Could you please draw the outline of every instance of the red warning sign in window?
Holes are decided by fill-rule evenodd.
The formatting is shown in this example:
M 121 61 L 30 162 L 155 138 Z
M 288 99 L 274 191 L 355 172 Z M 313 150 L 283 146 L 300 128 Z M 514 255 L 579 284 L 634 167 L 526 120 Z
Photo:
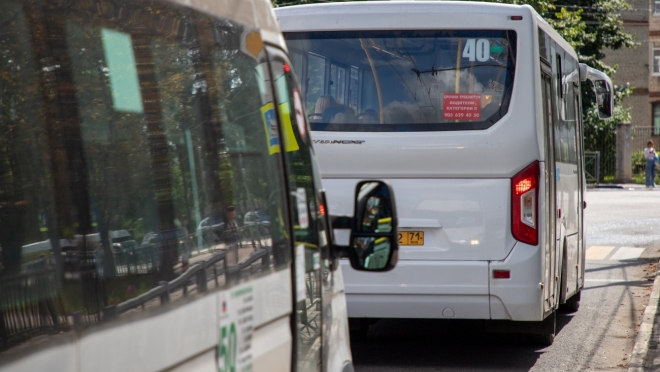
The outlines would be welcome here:
M 444 93 L 443 98 L 443 120 L 481 120 L 481 94 L 477 93 Z

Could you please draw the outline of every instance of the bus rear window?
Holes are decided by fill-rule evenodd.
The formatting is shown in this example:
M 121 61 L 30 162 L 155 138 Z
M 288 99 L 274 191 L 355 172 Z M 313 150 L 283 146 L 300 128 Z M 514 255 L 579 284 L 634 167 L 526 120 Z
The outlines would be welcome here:
M 507 30 L 437 31 L 376 31 L 298 32 L 284 34 L 293 59 L 294 69 L 301 79 L 306 110 L 313 131 L 428 131 L 485 129 L 497 122 L 507 112 L 514 80 L 516 52 L 516 32 Z

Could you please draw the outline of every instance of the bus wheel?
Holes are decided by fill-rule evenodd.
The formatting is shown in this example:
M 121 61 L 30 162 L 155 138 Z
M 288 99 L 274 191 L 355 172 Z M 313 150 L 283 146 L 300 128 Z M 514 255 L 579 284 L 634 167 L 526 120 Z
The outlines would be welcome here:
M 577 312 L 579 310 L 581 297 L 581 291 L 576 292 L 572 297 L 567 300 L 565 304 L 560 305 L 560 310 L 564 312 L 571 313 Z
M 549 346 L 553 344 L 555 336 L 556 330 L 556 311 L 550 315 L 540 324 L 540 328 L 537 328 L 535 333 L 532 339 L 534 344 L 542 346 Z
M 350 337 L 351 341 L 357 341 L 361 342 L 366 340 L 368 335 L 369 325 L 369 319 L 363 318 L 349 318 L 349 325 Z
M 535 343 L 542 346 L 550 346 L 552 345 L 554 341 L 555 335 L 554 333 L 550 334 L 541 334 L 535 335 L 536 337 Z

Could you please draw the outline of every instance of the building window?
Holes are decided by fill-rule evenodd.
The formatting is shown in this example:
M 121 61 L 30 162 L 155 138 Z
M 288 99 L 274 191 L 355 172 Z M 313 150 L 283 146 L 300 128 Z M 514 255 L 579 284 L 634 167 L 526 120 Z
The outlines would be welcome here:
M 653 3 L 653 14 L 656 15 L 660 15 L 660 0 L 654 0 Z
M 653 42 L 652 57 L 652 75 L 656 76 L 660 75 L 660 42 Z
M 652 120 L 653 126 L 653 134 L 656 135 L 660 135 L 660 102 L 655 102 L 657 103 L 653 103 L 653 116 Z

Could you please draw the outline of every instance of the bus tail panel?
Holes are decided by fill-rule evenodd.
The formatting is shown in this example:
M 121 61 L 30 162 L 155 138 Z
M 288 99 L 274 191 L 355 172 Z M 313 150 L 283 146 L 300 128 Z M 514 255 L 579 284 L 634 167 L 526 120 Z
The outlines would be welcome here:
M 399 216 L 399 239 L 400 243 L 399 260 L 466 261 L 505 260 L 515 243 L 511 233 L 511 212 L 510 179 L 387 179 L 396 191 L 397 209 Z M 351 196 L 358 180 L 354 179 L 325 179 L 330 210 L 339 215 L 352 215 Z M 338 235 L 339 243 L 346 244 L 348 240 L 341 240 Z

